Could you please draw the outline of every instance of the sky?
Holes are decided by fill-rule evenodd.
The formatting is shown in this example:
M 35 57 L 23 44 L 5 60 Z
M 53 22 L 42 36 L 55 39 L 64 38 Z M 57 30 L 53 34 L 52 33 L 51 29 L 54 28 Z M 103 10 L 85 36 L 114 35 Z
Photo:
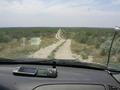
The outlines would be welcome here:
M 0 0 L 0 27 L 111 27 L 120 26 L 120 0 Z

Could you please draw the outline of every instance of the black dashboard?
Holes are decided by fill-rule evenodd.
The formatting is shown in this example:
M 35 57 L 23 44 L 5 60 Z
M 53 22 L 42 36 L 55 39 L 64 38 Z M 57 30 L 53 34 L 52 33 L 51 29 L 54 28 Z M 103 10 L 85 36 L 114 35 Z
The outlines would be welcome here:
M 17 67 L 22 66 L 36 67 L 43 68 L 51 68 L 51 66 L 43 65 L 24 65 L 19 64 L 15 65 L 0 65 L 0 90 L 44 90 L 62 90 L 82 90 L 118 90 L 119 87 L 120 89 L 120 85 L 107 71 L 97 70 L 81 68 L 67 67 L 57 66 L 56 69 L 57 67 L 58 76 L 55 78 L 36 77 L 26 76 L 19 76 L 13 75 L 12 71 Z M 113 89 L 116 88 L 118 89 Z

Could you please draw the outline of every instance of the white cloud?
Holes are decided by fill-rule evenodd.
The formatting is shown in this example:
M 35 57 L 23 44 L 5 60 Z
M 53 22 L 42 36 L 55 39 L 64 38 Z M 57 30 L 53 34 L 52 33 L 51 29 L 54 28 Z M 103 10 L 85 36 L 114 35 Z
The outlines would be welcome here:
M 5 1 L 7 2 L 4 1 L 1 5 L 0 3 L 0 10 L 3 11 L 7 11 L 17 13 L 23 13 L 24 14 L 25 13 L 30 14 L 28 13 L 33 13 L 41 11 L 45 8 L 45 6 L 42 2 L 35 0 L 24 0 L 20 2 L 19 2 L 16 0 L 12 1 L 14 2 L 9 2 Z
M 98 2 L 95 0 L 73 0 L 75 1 L 71 0 L 68 1 L 64 0 L 50 0 L 52 2 L 45 2 L 45 0 L 12 0 L 11 2 L 9 1 L 8 3 L 8 0 L 3 0 L 1 1 L 0 2 L 0 10 L 1 14 L 3 10 L 4 13 L 5 11 L 11 13 L 25 14 L 29 14 L 44 13 L 57 13 L 61 14 L 59 13 L 67 14 L 71 15 L 72 13 L 77 14 L 89 14 L 91 13 L 96 14 L 94 13 L 98 14 L 96 13 L 100 14 L 104 14 L 109 13 L 107 14 L 112 14 L 112 12 L 111 11 L 107 12 L 106 10 L 104 13 L 104 10 L 100 10 L 95 4 Z M 112 0 L 113 3 L 115 3 L 115 1 L 119 2 L 120 0 Z M 48 0 L 46 0 L 48 1 L 50 1 Z
M 100 10 L 98 4 L 97 0 L 58 0 L 10 0 L 12 1 L 6 0 L 1 0 L 0 3 L 0 26 L 48 26 L 88 26 L 113 26 L 120 23 L 120 18 L 119 20 L 120 14 L 120 12 L 114 12 L 110 10 L 108 11 Z M 120 0 L 115 0 L 119 2 Z M 111 2 L 114 3 L 116 2 Z
M 116 5 L 120 5 L 120 0 L 111 0 L 112 4 Z

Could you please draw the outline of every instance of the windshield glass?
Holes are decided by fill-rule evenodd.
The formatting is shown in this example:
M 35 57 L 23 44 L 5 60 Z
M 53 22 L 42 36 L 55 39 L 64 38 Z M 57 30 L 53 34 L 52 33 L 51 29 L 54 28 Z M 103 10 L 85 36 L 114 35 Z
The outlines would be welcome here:
M 116 36 L 115 34 L 115 38 L 112 46 L 111 52 L 109 65 L 108 66 L 115 69 L 120 70 L 120 32 L 117 32 Z
M 119 20 L 120 14 L 120 1 L 118 0 L 62 0 L 9 0 L 1 0 L 0 3 L 0 57 L 3 58 L 10 58 L 14 59 L 19 58 L 35 58 L 40 59 L 38 58 L 49 59 L 65 59 L 72 60 L 76 60 L 80 62 L 85 62 L 99 64 L 106 65 L 108 58 L 108 53 L 110 46 L 111 41 L 113 37 L 114 33 L 113 27 L 120 24 L 120 18 Z M 111 55 L 110 63 L 114 65 L 120 61 L 120 49 L 119 38 L 120 36 L 118 31 L 117 37 L 116 35 L 115 41 Z
M 0 31 L 0 53 L 0 57 L 9 58 L 36 58 L 61 59 L 76 59 L 83 62 L 99 63 L 106 64 L 107 60 L 108 52 L 112 37 L 113 37 L 113 33 L 112 29 L 104 28 L 1 28 Z

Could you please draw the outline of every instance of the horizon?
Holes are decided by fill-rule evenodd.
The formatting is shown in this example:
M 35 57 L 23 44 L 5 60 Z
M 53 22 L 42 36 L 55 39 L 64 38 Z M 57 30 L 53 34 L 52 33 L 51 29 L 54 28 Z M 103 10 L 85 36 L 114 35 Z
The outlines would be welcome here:
M 115 27 L 75 27 L 77 26 L 72 27 L 70 26 L 66 27 L 62 26 L 64 27 L 54 26 L 28 26 L 22 27 L 16 26 L 18 27 L 14 26 L 10 26 L 12 27 L 0 27 L 1 28 L 107 28 L 105 29 L 110 28 L 111 28 L 111 29 Z

